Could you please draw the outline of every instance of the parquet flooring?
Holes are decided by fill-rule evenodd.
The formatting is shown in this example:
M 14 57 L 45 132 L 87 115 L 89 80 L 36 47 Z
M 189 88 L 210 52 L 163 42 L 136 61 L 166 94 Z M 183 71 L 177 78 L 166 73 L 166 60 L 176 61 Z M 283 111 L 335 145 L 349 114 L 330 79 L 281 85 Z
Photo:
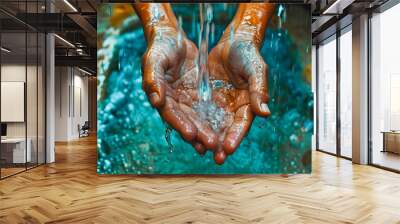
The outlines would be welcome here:
M 197 176 L 101 176 L 96 174 L 96 141 L 93 136 L 79 141 L 56 145 L 56 163 L 40 167 L 0 181 L 0 223 L 152 223 L 330 223 L 400 223 L 400 175 L 368 166 L 352 165 L 351 162 L 318 152 L 313 152 L 313 173 L 309 175 L 294 175 L 287 177 L 276 175 Z
M 5 168 L 3 168 L 5 167 L 1 168 L 1 173 L 2 177 L 6 177 L 17 173 L 20 172 L 24 171 L 25 169 L 25 167 L 21 168 L 7 168 L 9 167 Z

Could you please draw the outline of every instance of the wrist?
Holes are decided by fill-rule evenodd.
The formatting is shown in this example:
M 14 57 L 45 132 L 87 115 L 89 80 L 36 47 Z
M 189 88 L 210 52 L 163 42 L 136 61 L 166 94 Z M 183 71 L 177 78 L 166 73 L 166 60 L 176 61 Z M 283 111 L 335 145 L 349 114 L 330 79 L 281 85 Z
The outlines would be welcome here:
M 157 34 L 161 32 L 176 32 L 178 29 L 176 19 L 173 14 L 171 7 L 167 4 L 143 3 L 135 3 L 134 6 L 135 10 L 139 17 L 143 25 L 144 33 L 147 41 L 154 39 Z
M 263 40 L 264 35 L 259 35 L 253 28 L 246 26 L 239 26 L 235 29 L 231 24 L 225 31 L 220 41 L 222 43 L 227 43 L 231 44 L 234 42 L 238 42 L 247 41 L 251 42 L 258 48 L 260 48 Z
M 241 41 L 250 41 L 254 43 L 257 47 L 258 48 L 260 48 L 262 44 L 264 37 L 264 35 L 265 29 L 263 33 L 263 31 L 257 30 L 257 28 L 256 27 L 244 24 L 240 24 L 242 25 L 239 25 L 234 33 L 234 37 Z
M 252 41 L 258 48 L 261 47 L 264 37 L 268 22 L 273 13 L 275 9 L 274 4 L 260 3 L 244 3 L 239 5 L 237 12 L 233 20 L 227 29 L 224 34 L 225 38 L 235 38 L 235 39 Z
M 164 23 L 160 23 L 152 25 L 147 28 L 145 28 L 145 32 L 146 40 L 148 41 L 152 41 L 158 37 L 167 36 L 172 36 L 177 35 L 177 34 L 179 30 L 177 27 L 172 24 L 162 22 Z

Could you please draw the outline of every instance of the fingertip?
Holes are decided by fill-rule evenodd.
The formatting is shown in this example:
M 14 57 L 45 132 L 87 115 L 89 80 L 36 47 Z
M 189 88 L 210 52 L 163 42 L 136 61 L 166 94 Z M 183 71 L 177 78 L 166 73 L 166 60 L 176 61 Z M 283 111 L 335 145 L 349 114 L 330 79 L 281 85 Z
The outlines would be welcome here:
M 205 147 L 200 143 L 194 143 L 193 145 L 195 149 L 200 155 L 204 155 L 206 152 L 207 151 Z
M 260 116 L 269 116 L 271 113 L 267 103 L 261 103 L 260 108 L 260 112 L 261 110 Z
M 265 117 L 270 115 L 271 113 L 267 103 L 267 96 L 262 97 L 262 95 L 257 93 L 252 93 L 250 97 L 250 103 L 252 111 L 256 114 L 256 115 Z
M 229 136 L 228 135 L 224 141 L 224 145 L 223 143 L 224 148 L 224 152 L 228 155 L 229 155 L 233 154 L 236 150 L 238 146 L 239 145 L 237 139 L 239 138 L 234 137 L 234 138 Z
M 213 151 L 217 149 L 218 145 L 218 135 L 207 125 L 205 125 L 205 123 L 197 121 L 198 120 L 194 119 L 192 121 L 198 129 L 197 138 L 197 142 L 199 142 L 203 144 L 206 148 L 206 149 L 213 150 Z
M 181 133 L 180 133 L 185 140 L 187 141 L 191 141 L 195 139 L 197 135 L 197 129 L 194 125 L 190 124 L 186 124 L 183 128 L 182 130 L 181 128 Z
M 207 149 L 215 150 L 218 144 L 218 138 L 215 134 L 211 134 L 213 135 L 209 135 L 206 139 L 206 142 L 203 142 L 203 143 Z
M 234 121 L 228 130 L 223 143 L 223 151 L 228 155 L 229 155 L 235 152 L 240 145 L 241 142 L 249 130 L 251 126 L 251 124 L 254 118 L 254 114 L 252 113 L 250 105 L 245 105 L 237 110 L 235 116 Z
M 154 107 L 158 108 L 164 105 L 165 101 L 166 100 L 162 98 L 164 97 L 161 97 L 158 93 L 154 92 L 150 94 L 149 97 L 150 102 Z
M 152 105 L 156 107 L 159 103 L 160 102 L 160 98 L 158 94 L 154 92 L 155 93 L 151 93 L 149 96 L 149 99 Z
M 224 151 L 222 150 L 218 150 L 220 151 L 216 151 L 214 154 L 214 159 L 216 163 L 216 164 L 221 165 L 223 164 L 226 158 L 226 155 Z

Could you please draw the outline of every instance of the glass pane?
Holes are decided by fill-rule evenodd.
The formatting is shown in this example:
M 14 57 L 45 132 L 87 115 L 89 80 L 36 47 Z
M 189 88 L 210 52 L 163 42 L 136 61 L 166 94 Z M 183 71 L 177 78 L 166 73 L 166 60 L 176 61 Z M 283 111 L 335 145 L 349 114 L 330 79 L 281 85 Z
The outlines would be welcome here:
M 38 33 L 34 30 L 28 29 L 27 32 L 27 96 L 26 102 L 27 104 L 27 135 L 28 151 L 30 147 L 31 155 L 30 162 L 27 163 L 28 168 L 37 166 L 38 160 L 38 141 L 37 137 L 38 129 L 38 76 Z M 37 1 L 27 2 L 26 12 L 29 14 L 36 14 L 39 10 L 39 6 Z M 35 21 L 30 21 L 33 23 L 38 23 L 38 16 L 33 16 L 30 20 L 37 20 Z
M 25 102 L 26 80 L 26 37 L 25 32 L 16 33 L 10 32 L 3 32 L 1 35 L 1 42 L 2 48 L 7 50 L 1 50 L 1 107 L 2 137 L 1 141 L 2 177 L 8 176 L 16 173 L 25 170 L 26 162 L 30 162 L 31 156 L 31 151 L 26 149 L 26 137 Z
M 341 155 L 347 157 L 352 158 L 352 34 L 351 30 L 342 35 L 340 38 L 340 67 L 341 71 L 340 76 L 340 109 L 341 131 Z
M 46 58 L 45 49 L 45 35 L 40 33 L 38 36 L 39 40 L 38 44 L 38 57 L 39 61 L 38 66 L 38 118 L 38 163 L 41 164 L 45 163 L 45 69 L 44 71 L 45 63 L 45 56 Z
M 38 106 L 37 108 L 38 100 L 38 90 L 37 86 L 38 74 L 38 66 L 37 68 L 38 60 L 38 48 L 37 50 L 38 42 L 38 37 L 36 32 L 29 32 L 27 34 L 28 42 L 27 40 L 28 48 L 28 53 L 27 57 L 28 61 L 27 66 L 27 97 L 26 101 L 27 105 L 27 135 L 28 149 L 30 148 L 31 153 L 30 154 L 31 158 L 28 164 L 28 168 L 33 167 L 37 165 L 38 155 L 37 151 L 38 149 L 37 139 L 38 125 L 38 121 L 37 117 L 38 113 Z
M 372 64 L 372 78 L 371 82 L 372 88 L 371 116 L 372 124 L 372 163 L 393 169 L 400 170 L 400 107 L 399 103 L 400 87 L 400 64 L 398 60 L 398 52 L 400 52 L 400 45 L 398 41 L 400 38 L 400 32 L 392 27 L 397 27 L 400 20 L 400 5 L 397 5 L 392 8 L 380 14 L 375 15 L 372 19 Z
M 317 74 L 316 67 L 317 69 L 316 62 L 317 62 L 316 57 L 317 53 L 316 50 L 316 46 L 313 45 L 312 48 L 312 84 L 313 98 L 313 102 L 317 102 L 316 98 L 317 88 L 317 82 L 316 84 L 317 79 L 316 78 Z M 316 150 L 316 141 L 317 143 L 316 136 L 316 130 L 317 132 L 316 125 L 317 125 L 315 121 L 317 109 L 317 108 L 316 104 L 313 108 L 313 115 L 314 119 L 313 126 L 312 148 L 312 150 Z
M 333 40 L 323 45 L 318 48 L 318 126 L 319 124 L 318 133 L 318 146 L 320 150 L 326 151 L 332 153 L 336 153 L 336 40 L 334 37 Z
M 1 54 L 2 57 L 0 61 L 1 69 L 1 90 L 2 96 L 1 111 L 2 115 L 1 119 L 2 125 L 2 143 L 0 146 L 0 156 L 1 178 L 22 171 L 45 161 L 44 133 L 45 123 L 45 112 L 44 108 L 45 90 L 45 78 L 44 74 L 45 54 L 44 50 L 45 42 L 45 36 L 31 29 L 22 22 L 5 14 L 0 12 Z M 0 1 L 0 7 L 20 18 L 37 19 L 40 17 L 29 14 L 42 13 L 45 11 L 45 1 L 23 1 Z M 24 13 L 28 13 L 28 17 L 24 17 Z M 30 21 L 34 24 L 39 21 Z

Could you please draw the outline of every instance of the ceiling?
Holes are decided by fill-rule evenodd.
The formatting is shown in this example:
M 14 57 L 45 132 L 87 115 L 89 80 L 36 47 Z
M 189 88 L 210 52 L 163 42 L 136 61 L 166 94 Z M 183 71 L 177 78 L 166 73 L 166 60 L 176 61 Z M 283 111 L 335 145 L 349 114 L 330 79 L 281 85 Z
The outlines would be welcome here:
M 388 2 L 393 0 L 312 0 L 308 1 L 305 1 L 311 4 L 313 17 L 312 22 L 312 32 L 313 44 L 317 44 L 326 39 L 334 34 L 339 30 L 344 28 L 352 23 L 353 17 L 356 17 L 364 13 L 374 12 L 383 5 Z
M 95 73 L 96 69 L 96 45 L 97 8 L 101 3 L 118 2 L 133 2 L 131 0 L 48 0 L 46 5 L 46 0 L 0 0 L 0 24 L 2 32 L 7 34 L 3 36 L 3 45 L 13 49 L 15 56 L 22 55 L 26 55 L 25 48 L 25 38 L 21 38 L 16 34 L 28 30 L 28 32 L 55 32 L 60 38 L 55 38 L 56 52 L 56 64 L 61 65 L 70 65 L 79 66 Z M 307 3 L 311 5 L 312 15 L 312 35 L 314 44 L 335 33 L 340 26 L 345 26 L 351 23 L 352 17 L 371 9 L 378 7 L 388 0 L 298 0 L 274 1 L 269 2 L 297 3 Z M 36 47 L 34 43 L 29 43 L 27 48 L 28 55 L 34 52 Z M 29 42 L 31 38 L 27 38 Z
M 96 73 L 96 37 L 97 15 L 96 9 L 98 6 L 99 2 L 95 0 L 47 0 L 47 5 L 45 0 L 0 0 L 0 24 L 2 32 L 2 45 L 13 51 L 6 55 L 10 58 L 24 58 L 23 56 L 28 55 L 28 59 L 34 56 L 37 49 L 34 45 L 29 43 L 32 38 L 29 32 L 38 33 L 49 32 L 56 33 L 55 43 L 56 65 L 71 65 L 80 67 L 94 74 Z M 25 47 L 25 35 L 20 35 L 26 31 L 28 32 L 27 37 L 28 45 L 26 54 Z

